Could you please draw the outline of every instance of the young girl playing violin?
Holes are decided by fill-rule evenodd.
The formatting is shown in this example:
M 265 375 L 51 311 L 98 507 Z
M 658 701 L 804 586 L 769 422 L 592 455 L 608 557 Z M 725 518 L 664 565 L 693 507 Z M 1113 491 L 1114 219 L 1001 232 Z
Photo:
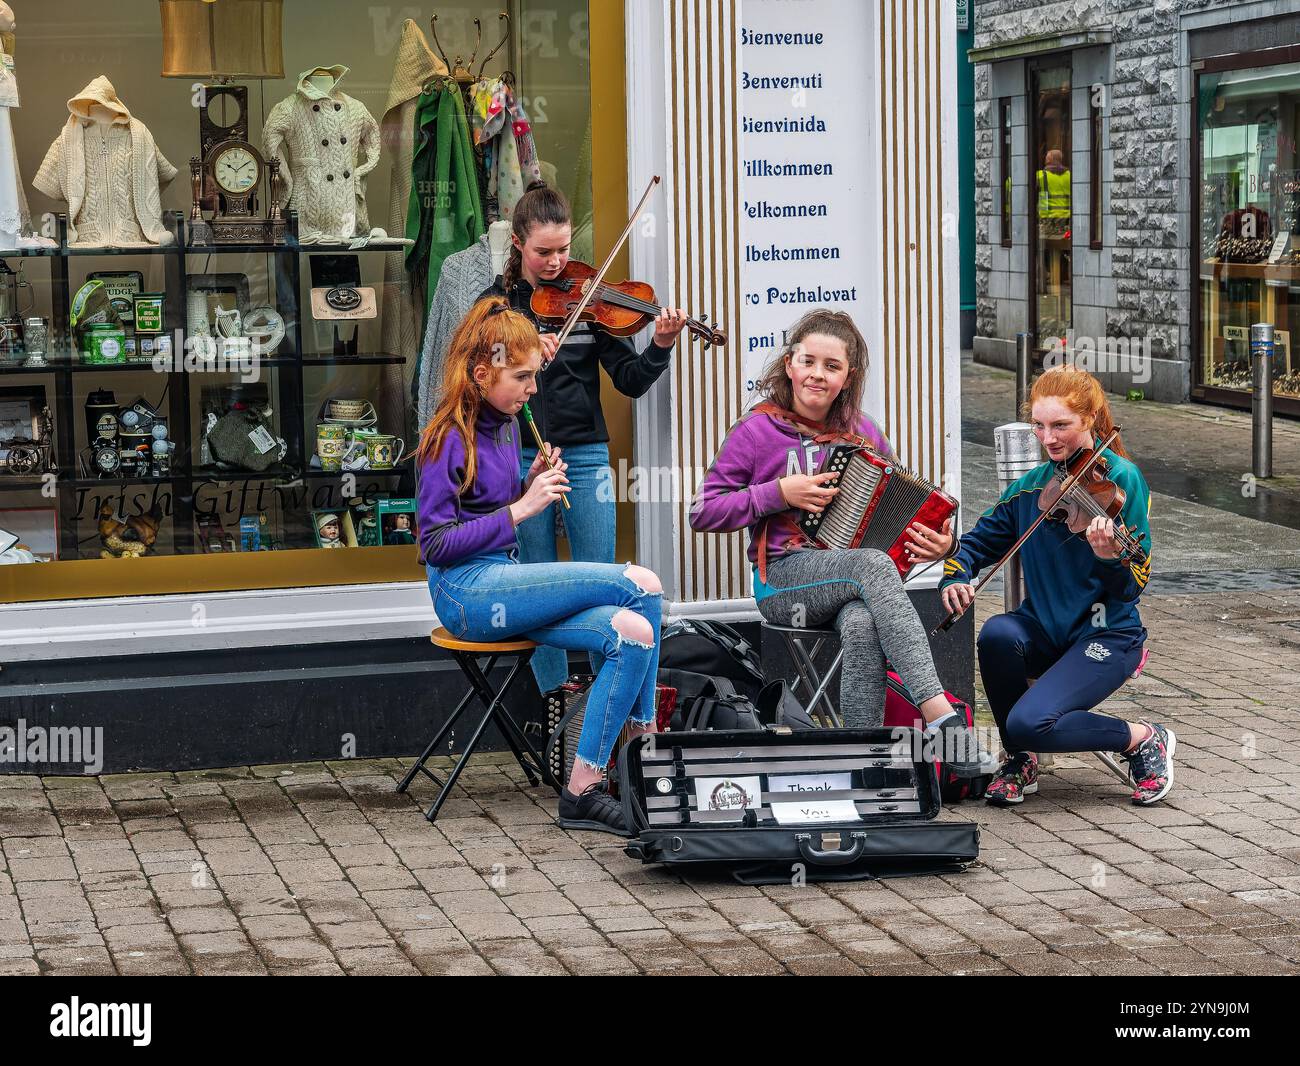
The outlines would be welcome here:
M 929 729 L 940 734 L 945 761 L 962 776 L 975 776 L 981 768 L 974 735 L 949 704 L 936 674 L 925 629 L 902 586 L 897 567 L 887 554 L 875 549 L 821 550 L 807 544 L 796 525 L 802 511 L 820 512 L 839 490 L 825 484 L 834 475 L 817 472 L 825 446 L 839 442 L 858 442 L 891 457 L 894 452 L 881 430 L 860 410 L 867 366 L 866 342 L 847 314 L 820 309 L 803 316 L 790 331 L 787 349 L 767 367 L 757 389 L 763 398 L 730 429 L 693 502 L 690 518 L 694 530 L 724 533 L 748 527 L 750 561 L 755 564 L 754 589 L 759 611 L 771 624 L 807 626 L 832 622 L 839 632 L 844 656 L 841 683 L 841 714 L 847 727 L 878 727 L 883 724 L 887 656 L 918 704 Z M 950 520 L 940 532 L 915 524 L 909 531 L 912 557 L 922 562 L 942 558 L 953 545 Z
M 1118 437 L 1103 453 L 1108 477 L 1126 494 L 1120 518 L 1127 540 L 1142 538 L 1143 555 L 1123 560 L 1114 522 L 1103 514 L 1093 517 L 1082 538 L 1060 521 L 1044 521 L 1019 551 L 1027 594 L 1020 608 L 985 621 L 977 641 L 980 672 L 1008 757 L 987 791 L 988 802 L 997 805 L 1018 804 L 1038 789 L 1037 753 L 1093 751 L 1122 752 L 1129 760 L 1135 804 L 1149 805 L 1163 798 L 1173 785 L 1174 732 L 1161 724 L 1131 723 L 1092 710 L 1141 667 L 1146 636 L 1136 605 L 1149 576 L 1149 489 Z M 1060 366 L 1043 373 L 1032 386 L 1028 415 L 1049 459 L 1004 490 L 996 504 L 961 538 L 956 554 L 945 562 L 945 576 L 940 586 L 945 607 L 960 615 L 973 601 L 969 580 L 1002 557 L 1040 513 L 1039 498 L 1063 465 L 1081 450 L 1098 448 L 1115 428 L 1107 400 L 1098 381 L 1079 367 Z
M 653 340 L 639 353 L 629 339 L 612 335 L 593 323 L 579 322 L 569 334 L 562 349 L 557 347 L 559 324 L 541 325 L 543 371 L 538 375 L 536 399 L 530 406 L 544 439 L 565 450 L 570 482 L 569 508 L 560 507 L 574 560 L 613 563 L 615 556 L 615 496 L 608 450 L 609 437 L 600 402 L 600 367 L 604 368 L 617 391 L 634 398 L 645 394 L 668 366 L 674 345 L 687 319 L 682 311 L 668 307 L 655 319 Z M 560 192 L 537 182 L 519 199 L 512 213 L 512 250 L 503 272 L 481 297 L 501 297 L 536 325 L 530 302 L 533 291 L 540 283 L 559 277 L 568 263 L 572 229 L 569 205 Z M 520 525 L 518 532 L 521 560 L 526 563 L 554 562 L 557 557 L 555 507 L 548 507 Z M 547 692 L 568 679 L 566 655 L 555 646 L 537 649 L 531 663 L 540 691 Z M 537 454 L 532 437 L 527 435 L 521 455 L 521 475 L 534 464 Z
M 619 803 L 604 790 L 600 774 L 629 715 L 635 732 L 653 732 L 662 586 L 654 572 L 640 566 L 577 562 L 521 564 L 518 557 L 517 526 L 556 503 L 570 491 L 566 464 L 548 444 L 555 470 L 540 455 L 521 472 L 519 412 L 537 390 L 536 377 L 542 362 L 542 345 L 532 322 L 498 298 L 478 301 L 455 332 L 444 364 L 439 404 L 417 449 L 420 548 L 438 618 L 453 636 L 472 641 L 494 641 L 520 635 L 558 648 L 588 651 L 596 667 L 572 773 L 559 802 L 559 824 L 567 828 L 595 829 L 627 835 Z

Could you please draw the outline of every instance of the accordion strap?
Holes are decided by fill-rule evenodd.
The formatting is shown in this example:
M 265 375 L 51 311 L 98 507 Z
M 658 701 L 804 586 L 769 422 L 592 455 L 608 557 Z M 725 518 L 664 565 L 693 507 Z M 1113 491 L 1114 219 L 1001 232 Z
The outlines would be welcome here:
M 870 448 L 870 442 L 860 434 L 827 430 L 824 423 L 813 422 L 802 417 L 795 412 L 770 401 L 762 401 L 751 410 L 786 422 L 812 437 L 816 444 L 848 444 Z M 758 528 L 757 566 L 760 581 L 766 584 L 768 532 L 772 523 L 784 524 L 793 535 L 792 544 L 799 546 L 805 539 L 797 524 L 786 511 L 765 518 Z
M 754 412 L 766 414 L 789 423 L 802 431 L 806 431 L 812 436 L 815 443 L 835 443 L 854 444 L 865 447 L 871 446 L 867 439 L 861 434 L 827 430 L 824 423 L 813 422 L 803 418 L 795 412 L 770 401 L 763 401 L 751 408 Z

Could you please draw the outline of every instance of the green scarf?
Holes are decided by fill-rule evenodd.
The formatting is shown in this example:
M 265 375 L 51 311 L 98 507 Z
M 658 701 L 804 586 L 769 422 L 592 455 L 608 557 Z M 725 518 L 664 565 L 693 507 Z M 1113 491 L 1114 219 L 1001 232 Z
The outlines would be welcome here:
M 421 336 L 427 323 L 428 311 L 444 259 L 472 244 L 486 229 L 479 191 L 474 153 L 460 92 L 454 83 L 443 82 L 434 90 L 419 97 L 415 119 L 416 147 L 413 157 L 411 190 L 408 204 L 406 234 L 415 243 L 407 249 L 405 263 L 416 284 L 423 278 L 424 289 Z

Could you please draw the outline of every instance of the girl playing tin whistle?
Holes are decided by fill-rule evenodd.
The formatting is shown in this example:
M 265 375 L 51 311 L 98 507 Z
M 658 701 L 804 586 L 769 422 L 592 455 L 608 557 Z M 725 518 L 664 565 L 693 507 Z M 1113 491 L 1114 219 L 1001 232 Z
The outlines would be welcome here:
M 637 732 L 654 732 L 662 585 L 655 573 L 641 566 L 585 562 L 520 563 L 517 526 L 560 501 L 569 490 L 566 463 L 547 445 L 554 469 L 540 453 L 521 480 L 519 412 L 536 391 L 543 350 L 535 325 L 498 296 L 476 302 L 454 335 L 443 368 L 440 404 L 422 435 L 417 454 L 420 551 L 438 619 L 454 637 L 471 641 L 498 641 L 519 635 L 558 648 L 588 651 L 599 666 L 589 696 L 571 777 L 559 800 L 559 825 L 628 835 L 620 803 L 606 791 L 600 775 L 628 718 Z

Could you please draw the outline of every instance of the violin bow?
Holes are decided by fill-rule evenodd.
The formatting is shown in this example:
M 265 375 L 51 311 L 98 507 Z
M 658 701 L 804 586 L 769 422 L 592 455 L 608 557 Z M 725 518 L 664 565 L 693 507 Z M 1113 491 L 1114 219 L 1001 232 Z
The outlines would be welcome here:
M 661 180 L 660 176 L 654 175 L 629 219 L 623 231 L 610 250 L 605 260 L 590 283 L 577 306 L 571 311 L 558 335 L 557 349 L 562 346 L 582 313 L 599 289 L 605 276 L 629 235 L 653 189 Z
M 971 591 L 973 598 L 1019 550 L 1039 526 L 1051 513 L 1050 509 L 1041 512 L 1028 529 L 992 568 L 987 571 L 978 580 Z M 1061 490 L 1059 498 L 1064 498 L 1082 479 L 1119 434 L 1121 428 L 1115 427 L 1109 436 L 1076 473 L 1070 476 Z M 928 634 L 932 637 L 942 631 L 947 631 L 965 612 L 964 608 L 961 612 L 951 613 Z

